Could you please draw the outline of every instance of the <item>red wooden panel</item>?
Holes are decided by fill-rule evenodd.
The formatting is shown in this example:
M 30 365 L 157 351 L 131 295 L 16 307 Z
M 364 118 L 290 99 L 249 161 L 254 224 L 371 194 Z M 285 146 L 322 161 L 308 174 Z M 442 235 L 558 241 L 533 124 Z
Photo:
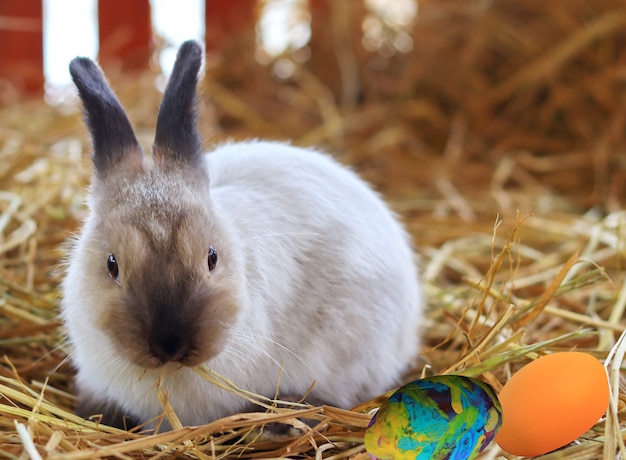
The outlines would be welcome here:
M 140 70 L 148 68 L 153 46 L 150 4 L 149 0 L 99 0 L 98 5 L 99 35 L 99 61 L 105 67 L 109 65 L 119 65 L 124 70 Z
M 29 94 L 42 94 L 44 81 L 43 64 L 43 44 L 42 5 L 41 0 L 0 0 L 0 17 L 2 21 L 0 25 L 0 79 L 6 79 L 12 83 L 18 91 Z
M 206 29 L 205 34 L 207 51 L 216 51 L 226 46 L 226 41 L 231 40 L 243 31 L 252 32 L 254 31 L 258 10 L 258 0 L 205 0 Z

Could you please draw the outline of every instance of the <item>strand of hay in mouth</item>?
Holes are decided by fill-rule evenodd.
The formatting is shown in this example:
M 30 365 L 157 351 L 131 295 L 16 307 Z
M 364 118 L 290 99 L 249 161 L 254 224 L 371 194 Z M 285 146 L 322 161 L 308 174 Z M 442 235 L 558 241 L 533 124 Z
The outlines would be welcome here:
M 259 395 L 240 388 L 226 378 L 205 365 L 201 365 L 193 368 L 194 372 L 204 379 L 216 386 L 224 390 L 237 395 L 246 400 L 254 404 L 267 410 L 278 410 L 278 406 L 288 406 L 300 408 L 309 408 L 310 405 L 295 402 L 283 401 Z

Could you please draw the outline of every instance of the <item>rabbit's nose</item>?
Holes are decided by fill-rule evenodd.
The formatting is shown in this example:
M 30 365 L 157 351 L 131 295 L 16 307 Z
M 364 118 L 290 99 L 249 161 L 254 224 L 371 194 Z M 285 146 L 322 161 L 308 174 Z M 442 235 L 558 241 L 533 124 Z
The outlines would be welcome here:
M 189 343 L 187 339 L 180 334 L 174 333 L 170 333 L 166 334 L 161 334 L 157 337 L 155 337 L 148 341 L 149 352 L 156 357 L 163 364 L 170 362 L 179 362 L 183 363 L 189 352 Z

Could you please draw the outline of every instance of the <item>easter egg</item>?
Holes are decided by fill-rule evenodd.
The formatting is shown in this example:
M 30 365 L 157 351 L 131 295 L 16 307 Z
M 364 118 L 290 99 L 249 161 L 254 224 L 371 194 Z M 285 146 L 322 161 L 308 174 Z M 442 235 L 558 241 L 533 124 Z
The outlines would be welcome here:
M 365 446 L 369 454 L 379 459 L 402 460 L 473 459 L 492 441 L 502 422 L 500 405 L 494 391 L 488 384 L 476 379 L 454 375 L 444 375 L 417 380 L 402 387 L 392 394 L 373 417 L 364 437 Z
M 559 448 L 573 441 L 590 429 L 607 409 L 609 400 L 609 386 L 606 372 L 602 364 L 594 357 L 586 353 L 578 352 L 561 352 L 541 357 L 527 365 L 514 374 L 504 386 L 499 395 L 504 418 L 502 427 L 495 440 L 502 449 L 514 455 L 527 456 L 537 456 Z

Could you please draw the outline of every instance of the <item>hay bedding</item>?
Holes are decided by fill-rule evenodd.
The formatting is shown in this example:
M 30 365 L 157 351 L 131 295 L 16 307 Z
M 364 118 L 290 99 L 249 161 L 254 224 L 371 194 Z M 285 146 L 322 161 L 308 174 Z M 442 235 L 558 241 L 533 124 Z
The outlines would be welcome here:
M 577 442 L 544 458 L 588 459 L 625 457 L 622 429 L 626 424 L 621 370 L 626 344 L 618 339 L 624 331 L 626 216 L 622 211 L 626 165 L 623 153 L 625 138 L 626 1 L 488 1 L 420 2 L 420 18 L 411 31 L 414 47 L 408 54 L 366 52 L 356 45 L 353 54 L 361 91 L 344 91 L 340 83 L 355 72 L 335 65 L 334 54 L 345 56 L 346 48 L 329 33 L 314 35 L 311 59 L 284 81 L 271 76 L 271 67 L 256 64 L 250 38 L 244 34 L 220 55 L 209 58 L 204 88 L 209 105 L 203 113 L 203 127 L 212 141 L 226 138 L 263 137 L 294 140 L 297 144 L 322 146 L 337 154 L 380 189 L 404 218 L 419 247 L 429 308 L 423 354 L 411 377 L 449 372 L 482 377 L 499 390 L 514 371 L 531 359 L 551 351 L 575 349 L 586 351 L 607 362 L 613 391 L 610 414 Z M 51 107 L 38 102 L 15 103 L 4 92 L 0 113 L 0 348 L 4 357 L 0 366 L 0 457 L 26 458 L 36 450 L 43 458 L 272 458 L 276 457 L 367 458 L 361 442 L 374 400 L 351 412 L 328 407 L 307 409 L 310 416 L 325 423 L 295 440 L 265 445 L 253 437 L 236 441 L 255 426 L 277 419 L 296 425 L 292 410 L 232 417 L 204 426 L 148 436 L 120 431 L 72 416 L 72 370 L 67 363 L 57 319 L 60 244 L 77 226 L 83 213 L 82 201 L 90 170 L 88 140 L 75 107 Z M 152 74 L 123 79 L 110 76 L 136 127 L 142 144 L 149 145 L 159 97 Z M 356 2 L 348 16 L 335 6 L 332 15 L 333 30 L 360 33 L 360 8 Z M 507 456 L 492 445 L 483 458 Z M 176 422 L 163 396 L 166 413 Z

